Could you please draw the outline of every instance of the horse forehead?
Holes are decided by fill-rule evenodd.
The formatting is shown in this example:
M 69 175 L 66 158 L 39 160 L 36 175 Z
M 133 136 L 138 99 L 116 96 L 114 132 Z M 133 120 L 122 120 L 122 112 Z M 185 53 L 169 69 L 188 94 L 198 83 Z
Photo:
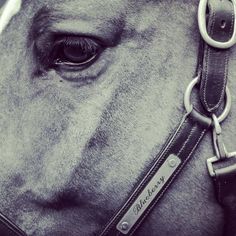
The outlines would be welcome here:
M 194 22 L 197 8 L 197 1 L 187 1 L 183 0 L 177 1 L 172 0 L 164 1 L 147 1 L 141 0 L 135 1 L 131 0 L 127 1 L 118 0 L 112 1 L 107 0 L 101 1 L 90 0 L 86 1 L 77 0 L 59 1 L 52 1 L 23 1 L 23 5 L 21 13 L 18 19 L 19 23 L 23 27 L 29 27 L 32 23 L 34 18 L 41 9 L 48 9 L 50 14 L 58 14 L 62 18 L 68 19 L 67 24 L 68 28 L 75 23 L 78 30 L 84 26 L 79 23 L 87 22 L 99 31 L 107 31 L 110 26 L 114 26 L 119 29 L 128 31 L 127 32 L 126 36 L 132 37 L 136 34 L 142 37 L 142 39 L 147 38 L 150 36 L 158 36 L 154 32 L 158 31 L 159 38 L 165 38 L 176 34 L 175 30 L 176 28 L 190 30 L 191 24 L 196 25 Z M 148 41 L 155 41 L 154 37 L 150 37 Z M 188 38 L 193 38 L 193 35 L 188 34 Z M 30 20 L 23 20 L 26 16 Z M 22 37 L 28 36 L 23 33 Z M 186 28 L 186 24 L 188 24 L 189 28 Z M 95 32 L 87 32 L 92 34 Z
M 155 17 L 156 18 L 161 15 L 166 15 L 166 10 L 172 7 L 175 11 L 175 16 L 182 17 L 184 17 L 184 13 L 189 14 L 187 9 L 191 6 L 193 7 L 197 6 L 197 2 L 193 0 L 187 1 L 183 0 L 179 1 L 175 0 L 162 1 L 162 0 L 151 1 L 140 0 L 136 1 L 132 0 L 126 1 L 119 0 L 109 1 L 110 0 L 98 1 L 94 0 L 82 1 L 71 0 L 65 1 L 52 1 L 37 1 L 31 2 L 25 1 L 24 7 L 31 4 L 35 6 L 32 10 L 33 12 L 42 7 L 53 8 L 66 14 L 67 18 L 78 16 L 79 18 L 88 17 L 94 18 L 98 20 L 110 18 L 111 19 L 120 16 L 128 22 L 133 23 L 133 18 L 138 17 L 142 17 L 138 20 L 144 20 L 143 24 L 144 23 L 149 21 L 149 25 Z M 159 23 L 162 21 L 159 17 Z M 181 16 L 177 15 L 181 12 Z M 160 8 L 163 11 L 159 12 Z M 153 24 L 157 24 L 154 21 Z M 186 6 L 186 8 L 183 7 Z

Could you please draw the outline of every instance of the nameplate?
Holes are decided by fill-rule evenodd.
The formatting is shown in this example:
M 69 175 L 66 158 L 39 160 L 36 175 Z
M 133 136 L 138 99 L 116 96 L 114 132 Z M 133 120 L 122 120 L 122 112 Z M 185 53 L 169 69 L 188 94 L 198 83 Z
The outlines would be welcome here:
M 165 160 L 165 161 L 145 187 L 141 193 L 138 196 L 126 213 L 119 222 L 116 227 L 120 232 L 124 234 L 128 234 L 129 232 L 148 207 L 152 202 L 168 181 L 169 179 L 178 167 L 180 165 L 181 161 L 176 155 L 172 154 Z

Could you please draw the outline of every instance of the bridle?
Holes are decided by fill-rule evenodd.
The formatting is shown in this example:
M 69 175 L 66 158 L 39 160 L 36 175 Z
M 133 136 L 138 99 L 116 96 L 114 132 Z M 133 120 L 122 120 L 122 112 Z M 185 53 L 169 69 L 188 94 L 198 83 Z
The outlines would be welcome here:
M 231 106 L 231 96 L 227 84 L 229 54 L 230 48 L 236 44 L 236 0 L 200 0 L 198 11 L 198 22 L 201 39 L 198 58 L 198 65 L 195 76 L 186 89 L 184 96 L 184 104 L 186 111 L 180 124 L 167 141 L 153 162 L 145 176 L 133 191 L 123 205 L 118 211 L 109 221 L 99 235 L 100 236 L 133 235 L 140 226 L 151 211 L 155 207 L 192 156 L 195 150 L 207 132 L 211 131 L 213 135 L 213 148 L 215 152 L 215 156 L 207 159 L 207 166 L 215 184 L 217 198 L 223 209 L 225 214 L 225 219 L 224 236 L 236 236 L 236 164 L 228 163 L 228 160 L 236 156 L 236 152 L 228 152 L 223 142 L 221 122 L 223 122 L 229 114 Z M 22 231 L 13 223 L 4 216 L 0 214 L 0 234 L 3 236 L 25 236 L 26 234 Z M 195 86 L 197 89 L 203 109 L 200 113 L 191 103 L 191 93 Z M 221 162 L 224 167 L 215 168 L 214 163 Z M 220 111 L 222 106 L 224 106 L 223 112 L 217 116 Z M 205 16 L 208 8 L 208 17 Z
M 184 104 L 186 112 L 179 126 L 171 136 L 155 159 L 147 173 L 120 209 L 111 219 L 101 233 L 100 236 L 121 235 L 133 235 L 151 211 L 156 205 L 177 177 L 180 172 L 190 159 L 206 132 L 211 130 L 213 134 L 213 146 L 216 156 L 208 159 L 207 164 L 210 176 L 212 176 L 216 187 L 216 194 L 219 202 L 223 208 L 225 215 L 225 219 L 224 236 L 236 236 L 236 228 L 235 224 L 236 220 L 236 164 L 228 164 L 228 160 L 232 157 L 236 157 L 236 152 L 227 153 L 222 137 L 222 129 L 220 123 L 223 122 L 230 112 L 231 104 L 231 96 L 227 85 L 229 52 L 230 48 L 236 44 L 236 0 L 200 0 L 198 10 L 198 22 L 201 38 L 198 59 L 198 65 L 195 78 L 189 84 L 184 95 Z M 203 113 L 194 108 L 190 101 L 191 93 L 195 86 L 197 86 L 200 99 L 203 109 Z M 215 169 L 213 164 L 217 162 L 225 163 L 224 167 Z M 223 111 L 217 118 L 221 106 L 224 104 L 225 99 L 225 106 Z M 208 17 L 206 17 L 207 5 L 209 10 Z

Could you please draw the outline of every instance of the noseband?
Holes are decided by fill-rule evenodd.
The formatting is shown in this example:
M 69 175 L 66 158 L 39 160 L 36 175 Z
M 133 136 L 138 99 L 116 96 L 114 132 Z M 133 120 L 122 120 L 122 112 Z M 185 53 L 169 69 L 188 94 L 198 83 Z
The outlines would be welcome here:
M 171 185 L 192 156 L 197 147 L 207 132 L 212 132 L 213 142 L 213 148 L 216 155 L 207 160 L 207 167 L 215 185 L 216 191 L 216 196 L 224 211 L 225 215 L 225 219 L 224 236 L 236 236 L 236 164 L 228 161 L 236 158 L 236 152 L 228 152 L 223 142 L 221 122 L 223 122 L 229 114 L 231 106 L 231 97 L 230 92 L 227 86 L 229 54 L 231 47 L 236 44 L 236 0 L 200 0 L 198 11 L 198 22 L 201 38 L 199 47 L 198 64 L 195 77 L 188 86 L 184 95 L 184 104 L 186 111 L 181 122 L 177 128 L 166 142 L 162 149 L 156 157 L 145 176 L 133 191 L 123 205 L 118 211 L 110 220 L 99 235 L 102 236 L 133 235 L 142 224 L 151 211 L 168 190 Z M 0 214 L 0 236 L 25 236 L 27 235 L 4 216 Z M 199 112 L 191 103 L 191 93 L 195 86 L 203 109 Z M 221 162 L 221 167 L 216 169 L 214 163 Z M 221 111 L 222 105 L 225 108 Z

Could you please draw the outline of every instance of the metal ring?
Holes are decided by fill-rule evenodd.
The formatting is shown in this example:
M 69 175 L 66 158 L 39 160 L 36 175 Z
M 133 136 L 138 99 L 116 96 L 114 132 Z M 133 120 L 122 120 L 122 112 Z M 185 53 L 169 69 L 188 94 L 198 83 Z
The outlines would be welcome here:
M 192 90 L 197 83 L 198 83 L 199 79 L 198 75 L 197 77 L 192 80 L 188 86 L 185 92 L 184 97 L 184 105 L 187 112 L 188 113 L 190 113 L 193 109 L 193 105 L 191 103 L 190 99 Z M 231 102 L 232 104 L 230 91 L 227 86 L 226 87 L 226 104 L 224 109 L 221 115 L 218 117 L 217 118 L 220 124 L 226 117 L 227 117 L 230 111 L 231 107 Z
M 200 0 L 198 10 L 198 24 L 200 32 L 202 37 L 205 41 L 208 44 L 213 47 L 222 49 L 226 49 L 232 47 L 235 43 L 236 45 L 236 17 L 234 17 L 234 27 L 233 34 L 229 41 L 225 42 L 216 41 L 210 37 L 207 31 L 206 22 L 206 11 L 208 0 Z M 233 4 L 234 9 L 234 13 L 236 13 L 236 0 L 231 0 Z

